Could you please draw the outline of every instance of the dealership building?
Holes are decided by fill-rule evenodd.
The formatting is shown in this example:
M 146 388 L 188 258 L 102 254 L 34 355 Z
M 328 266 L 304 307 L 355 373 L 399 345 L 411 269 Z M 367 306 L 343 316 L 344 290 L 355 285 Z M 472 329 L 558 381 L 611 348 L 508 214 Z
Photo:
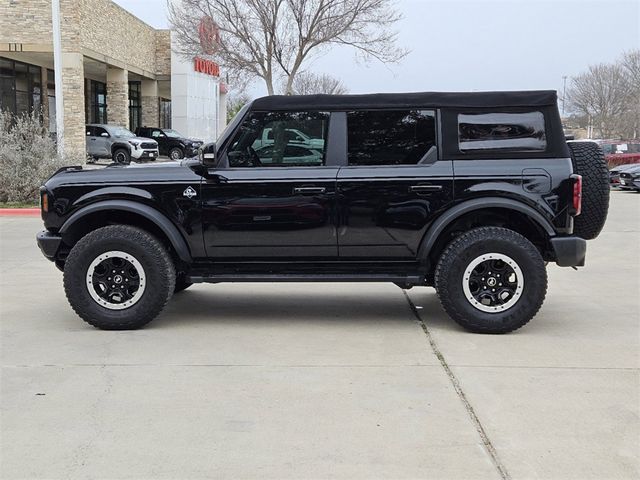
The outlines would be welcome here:
M 62 83 L 57 86 L 54 77 L 54 53 L 51 0 L 5 0 L 0 3 L 0 108 L 16 114 L 39 111 L 52 132 L 56 132 L 56 96 L 62 94 L 64 125 L 63 139 L 65 152 L 83 155 L 85 150 L 86 123 L 107 123 L 121 125 L 133 130 L 140 126 L 156 126 L 175 129 L 184 135 L 208 141 L 215 140 L 226 122 L 226 85 L 221 81 L 219 67 L 206 57 L 187 58 L 175 52 L 172 31 L 155 29 L 109 0 L 60 0 L 60 20 Z

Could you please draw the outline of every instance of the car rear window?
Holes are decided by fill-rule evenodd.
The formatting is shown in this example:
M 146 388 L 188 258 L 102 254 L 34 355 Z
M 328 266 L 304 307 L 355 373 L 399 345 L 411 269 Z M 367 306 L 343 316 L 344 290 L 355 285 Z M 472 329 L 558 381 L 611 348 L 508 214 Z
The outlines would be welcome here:
M 539 111 L 518 113 L 505 113 L 501 112 L 472 114 L 462 113 L 458 115 L 458 135 L 459 151 L 466 152 L 484 150 L 537 151 L 544 151 L 547 147 L 545 128 L 545 121 L 543 113 Z

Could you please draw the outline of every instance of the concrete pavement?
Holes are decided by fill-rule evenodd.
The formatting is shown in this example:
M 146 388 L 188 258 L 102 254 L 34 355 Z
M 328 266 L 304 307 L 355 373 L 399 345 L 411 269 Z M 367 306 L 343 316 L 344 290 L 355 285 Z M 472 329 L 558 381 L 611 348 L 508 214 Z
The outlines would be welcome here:
M 635 478 L 639 477 L 640 405 L 639 365 L 640 339 L 640 194 L 614 192 L 607 230 L 589 245 L 587 267 L 578 271 L 549 266 L 550 286 L 546 303 L 531 324 L 509 336 L 467 334 L 445 316 L 432 289 L 402 290 L 387 284 L 241 284 L 197 285 L 173 298 L 165 312 L 144 330 L 129 332 L 102 332 L 83 323 L 68 307 L 61 284 L 61 274 L 39 254 L 33 236 L 41 227 L 39 219 L 0 218 L 0 434 L 0 477 L 5 478 L 435 478 L 439 479 L 498 478 Z

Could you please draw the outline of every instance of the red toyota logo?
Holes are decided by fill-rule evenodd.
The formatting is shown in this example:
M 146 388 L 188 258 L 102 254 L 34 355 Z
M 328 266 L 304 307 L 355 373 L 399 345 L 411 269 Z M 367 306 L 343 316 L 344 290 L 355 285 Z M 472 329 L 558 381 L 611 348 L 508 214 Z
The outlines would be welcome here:
M 200 21 L 198 29 L 199 38 L 202 50 L 206 55 L 212 55 L 216 52 L 220 37 L 218 26 L 210 16 L 205 16 Z

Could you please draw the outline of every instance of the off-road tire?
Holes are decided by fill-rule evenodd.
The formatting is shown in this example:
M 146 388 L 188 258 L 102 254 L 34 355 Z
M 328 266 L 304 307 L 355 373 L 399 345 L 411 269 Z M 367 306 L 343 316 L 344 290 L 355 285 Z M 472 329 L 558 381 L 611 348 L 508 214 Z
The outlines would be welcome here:
M 131 164 L 130 163 L 131 159 L 130 152 L 123 148 L 117 148 L 113 153 L 113 161 L 118 164 L 125 165 Z
M 158 239 L 142 229 L 125 225 L 114 225 L 100 228 L 91 232 L 85 236 L 73 247 L 66 260 L 64 270 L 64 289 L 69 302 L 76 313 L 87 323 L 104 330 L 125 330 L 141 328 L 155 318 L 163 309 L 174 292 L 176 278 L 175 267 L 167 251 Z M 114 250 L 121 251 L 134 257 L 144 267 L 146 279 L 146 287 L 138 302 L 129 307 L 121 310 L 112 310 L 97 303 L 90 294 L 86 282 L 87 271 L 93 260 L 103 253 Z
M 594 239 L 599 235 L 606 221 L 609 206 L 610 186 L 609 173 L 602 149 L 595 142 L 568 142 L 574 173 L 582 176 L 582 213 L 574 218 L 574 234 L 586 240 Z
M 452 319 L 469 331 L 479 333 L 501 334 L 513 331 L 525 325 L 536 315 L 544 300 L 547 288 L 547 275 L 543 259 L 536 247 L 523 236 L 511 230 L 498 227 L 481 227 L 470 230 L 454 239 L 444 250 L 435 271 L 435 287 L 442 306 Z M 497 253 L 506 255 L 515 261 L 521 270 L 524 278 L 524 283 L 521 295 L 514 305 L 504 311 L 490 313 L 477 310 L 465 296 L 463 289 L 464 272 L 473 260 L 482 255 L 490 253 Z
M 170 149 L 169 154 L 169 158 L 172 160 L 176 160 L 183 159 L 185 155 L 182 149 L 178 147 L 174 147 Z M 175 156 L 174 158 L 174 154 L 176 154 Z
M 188 288 L 192 285 L 192 282 L 188 282 L 186 279 L 186 275 L 182 272 L 178 272 L 176 276 L 176 280 L 174 289 L 174 293 L 177 293 L 182 291 Z

